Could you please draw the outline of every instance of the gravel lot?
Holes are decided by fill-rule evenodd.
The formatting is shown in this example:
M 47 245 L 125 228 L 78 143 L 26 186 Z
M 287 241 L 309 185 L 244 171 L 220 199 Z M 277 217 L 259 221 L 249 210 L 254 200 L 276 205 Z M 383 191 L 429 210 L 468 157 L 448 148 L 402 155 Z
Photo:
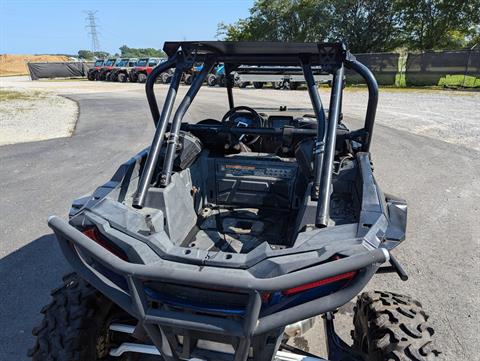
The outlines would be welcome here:
M 48 92 L 42 91 L 21 90 L 6 93 L 16 95 L 20 99 L 4 100 L 0 100 L 0 145 L 20 143 L 65 137 L 70 136 L 74 130 L 78 114 L 78 106 L 74 101 Z
M 387 126 L 474 149 L 480 151 L 480 92 L 471 92 L 447 90 L 395 89 L 381 89 L 377 114 L 377 122 Z M 11 110 L 21 104 L 8 104 L 9 114 L 0 115 L 0 126 L 4 123 L 11 129 L 7 135 L 0 134 L 0 145 L 2 138 L 11 139 L 11 133 L 19 137 L 20 142 L 34 140 L 56 138 L 72 129 L 71 122 L 76 113 L 68 100 L 61 100 L 46 93 L 67 95 L 80 94 L 139 92 L 143 91 L 144 85 L 140 84 L 100 82 L 92 82 L 85 80 L 32 81 L 26 76 L 0 78 L 0 88 L 22 91 L 38 91 L 51 101 L 34 103 L 25 107 L 27 111 Z M 305 91 L 290 91 L 258 90 L 250 89 L 235 89 L 235 93 L 245 95 L 252 104 L 259 98 L 265 104 L 262 96 L 266 92 L 278 92 L 279 96 L 274 96 L 267 100 L 274 106 L 279 106 L 278 99 L 284 98 L 297 106 L 310 107 Z M 346 116 L 360 118 L 364 115 L 367 94 L 364 88 L 347 88 L 344 96 L 343 111 Z M 223 99 L 224 89 L 209 88 L 207 92 L 200 92 L 199 96 Z M 329 90 L 324 87 L 320 90 L 324 105 L 328 106 Z M 14 131 L 12 119 L 20 119 L 18 132 Z M 29 134 L 39 134 L 36 138 L 28 139 Z M 195 112 L 195 103 L 189 112 Z M 185 92 L 185 86 L 180 90 Z M 5 103 L 2 108 L 8 108 Z M 29 127 L 23 126 L 28 123 Z
M 480 249 L 479 245 L 480 225 L 480 155 L 479 151 L 480 93 L 422 90 L 382 90 L 380 100 L 372 150 L 376 177 L 385 191 L 407 199 L 409 206 L 407 241 L 395 252 L 410 276 L 409 282 L 401 282 L 393 275 L 377 275 L 368 287 L 409 294 L 422 302 L 431 317 L 445 360 L 477 360 L 480 353 Z M 49 299 L 49 290 L 58 285 L 62 274 L 69 270 L 46 224 L 47 216 L 53 214 L 66 215 L 71 199 L 86 193 L 109 178 L 120 164 L 151 141 L 153 128 L 146 104 L 142 84 L 93 83 L 85 81 L 33 82 L 20 78 L 8 78 L 8 82 L 0 80 L 2 86 L 14 89 L 40 90 L 66 95 L 79 103 L 80 111 L 76 129 L 72 137 L 0 147 L 0 174 L 2 178 L 0 222 L 0 361 L 26 361 L 25 352 L 33 341 L 29 331 L 40 321 L 39 310 Z M 307 92 L 243 89 L 235 89 L 238 105 L 304 107 L 308 105 Z M 189 120 L 202 119 L 209 115 L 220 116 L 226 111 L 225 90 L 218 88 L 206 88 L 201 90 L 188 115 Z M 344 114 L 349 124 L 358 125 L 363 120 L 366 95 L 363 89 L 346 89 L 344 100 Z M 324 352 L 321 322 L 297 343 L 313 352 Z M 351 302 L 337 316 L 339 330 L 346 340 L 351 329 Z M 328 89 L 321 89 L 324 104 L 328 104 Z M 158 98 L 164 97 L 166 88 L 159 85 Z

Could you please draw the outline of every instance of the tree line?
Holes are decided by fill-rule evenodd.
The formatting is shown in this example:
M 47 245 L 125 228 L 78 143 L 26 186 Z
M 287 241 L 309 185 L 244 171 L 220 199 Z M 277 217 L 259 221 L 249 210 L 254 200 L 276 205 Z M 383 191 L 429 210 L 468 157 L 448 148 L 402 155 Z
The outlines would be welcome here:
M 124 45 L 119 48 L 120 51 L 118 53 L 112 54 L 102 51 L 95 52 L 95 54 L 89 50 L 78 50 L 78 57 L 82 59 L 88 60 L 92 60 L 95 58 L 99 58 L 103 59 L 111 56 L 116 57 L 134 58 L 151 57 L 166 57 L 166 54 L 161 49 L 147 48 L 131 48 L 126 45 Z
M 240 41 L 310 41 L 315 42 L 343 40 L 351 51 L 357 53 L 390 51 L 401 48 L 412 50 L 455 49 L 471 47 L 480 42 L 480 0 L 256 0 L 250 11 L 250 15 L 231 24 L 219 23 L 217 37 L 225 40 Z

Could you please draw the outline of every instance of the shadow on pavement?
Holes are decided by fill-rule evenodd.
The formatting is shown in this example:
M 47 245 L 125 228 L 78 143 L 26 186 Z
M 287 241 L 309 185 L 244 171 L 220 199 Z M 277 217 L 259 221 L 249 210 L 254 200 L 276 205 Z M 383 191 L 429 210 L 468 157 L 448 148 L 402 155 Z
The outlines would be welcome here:
M 0 361 L 18 361 L 27 360 L 27 351 L 33 344 L 34 340 L 31 334 L 31 329 L 41 321 L 40 309 L 50 301 L 50 290 L 61 285 L 61 277 L 70 270 L 59 248 L 54 234 L 47 234 L 38 238 L 0 260 Z

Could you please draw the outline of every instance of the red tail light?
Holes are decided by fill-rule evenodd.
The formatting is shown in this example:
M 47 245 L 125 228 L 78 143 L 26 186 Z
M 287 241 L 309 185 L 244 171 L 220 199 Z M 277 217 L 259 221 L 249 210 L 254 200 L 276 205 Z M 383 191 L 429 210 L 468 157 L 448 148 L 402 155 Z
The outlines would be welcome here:
M 269 302 L 271 297 L 271 293 L 264 292 L 260 294 L 262 302 L 264 303 L 268 303 Z
M 292 288 L 282 291 L 283 294 L 287 296 L 293 295 L 304 291 L 329 284 L 343 280 L 349 281 L 354 278 L 357 272 L 353 271 L 331 277 L 303 285 Z
M 104 237 L 94 226 L 93 228 L 89 228 L 83 231 L 82 233 L 118 257 L 125 261 L 128 261 L 128 258 L 125 252 L 112 242 Z

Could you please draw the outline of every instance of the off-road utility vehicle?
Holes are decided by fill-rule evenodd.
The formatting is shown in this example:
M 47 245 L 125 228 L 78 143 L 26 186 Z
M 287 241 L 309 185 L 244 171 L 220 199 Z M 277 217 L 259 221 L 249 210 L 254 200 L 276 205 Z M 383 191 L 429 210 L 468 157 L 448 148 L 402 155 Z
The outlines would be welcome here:
M 101 59 L 97 59 L 99 60 L 96 60 L 93 67 L 92 68 L 88 70 L 87 75 L 88 80 L 93 81 L 96 79 L 96 75 L 102 67 L 106 61 L 107 60 Z
M 301 68 L 297 67 L 267 66 L 259 66 L 253 67 L 250 66 L 246 67 L 239 67 L 236 71 L 235 82 L 241 89 L 251 84 L 253 84 L 255 88 L 260 89 L 267 83 L 272 84 L 273 88 L 277 89 L 296 90 L 300 86 L 305 85 L 305 80 L 303 76 Z M 321 68 L 312 68 L 314 74 L 314 78 L 317 83 L 326 83 L 331 82 L 332 76 L 329 74 L 322 74 Z
M 137 62 L 135 67 L 129 71 L 129 78 L 130 82 L 137 82 L 144 83 L 148 75 L 152 72 L 153 68 L 159 64 L 161 58 L 140 58 Z
M 127 82 L 128 80 L 128 75 L 131 70 L 135 67 L 138 60 L 137 58 L 122 58 L 115 66 L 111 71 L 106 80 L 110 81 Z
M 432 341 L 433 330 L 420 304 L 409 297 L 387 292 L 368 292 L 360 294 L 355 309 L 352 347 L 340 339 L 334 328 L 334 311 L 357 296 L 376 273 L 395 272 L 404 280 L 408 277 L 391 252 L 404 239 L 407 207 L 405 201 L 382 192 L 372 173 L 370 150 L 378 96 L 377 84 L 371 72 L 338 43 L 248 43 L 208 42 L 165 42 L 164 50 L 170 58 L 155 68 L 147 79 L 146 92 L 156 129 L 151 146 L 122 165 L 111 180 L 86 197 L 76 200 L 71 207 L 69 223 L 54 215 L 47 223 L 55 232 L 62 251 L 76 272 L 65 277 L 63 286 L 53 292 L 53 302 L 42 310 L 45 319 L 34 332 L 38 341 L 30 353 L 34 360 L 82 361 L 148 358 L 162 360 L 258 360 L 322 360 L 289 344 L 287 339 L 310 327 L 313 318 L 323 314 L 329 360 L 433 360 L 439 355 Z M 270 65 L 301 66 L 312 105 L 312 110 L 263 109 L 234 104 L 231 76 L 227 81 L 228 112 L 220 119 L 199 119 L 196 124 L 181 122 L 208 74 L 221 61 L 228 77 L 239 65 Z M 366 80 L 369 96 L 364 126 L 349 131 L 341 114 L 345 67 L 354 70 Z M 329 111 L 324 111 L 312 71 L 314 65 L 333 75 Z M 157 106 L 154 90 L 155 79 L 164 71 L 176 67 L 161 113 Z M 203 66 L 171 117 L 182 74 L 199 61 Z
M 192 67 L 184 72 L 183 80 L 184 84 L 189 85 L 191 85 L 195 78 L 200 74 L 202 70 L 204 65 L 201 63 L 195 63 Z
M 226 86 L 226 82 L 225 69 L 224 64 L 218 64 L 207 77 L 207 84 L 210 86 L 215 86 L 217 85 L 222 86 Z
M 120 60 L 121 59 L 113 58 L 108 58 L 103 65 L 96 74 L 96 76 L 95 80 L 99 81 L 104 80 L 107 78 L 112 70 Z

